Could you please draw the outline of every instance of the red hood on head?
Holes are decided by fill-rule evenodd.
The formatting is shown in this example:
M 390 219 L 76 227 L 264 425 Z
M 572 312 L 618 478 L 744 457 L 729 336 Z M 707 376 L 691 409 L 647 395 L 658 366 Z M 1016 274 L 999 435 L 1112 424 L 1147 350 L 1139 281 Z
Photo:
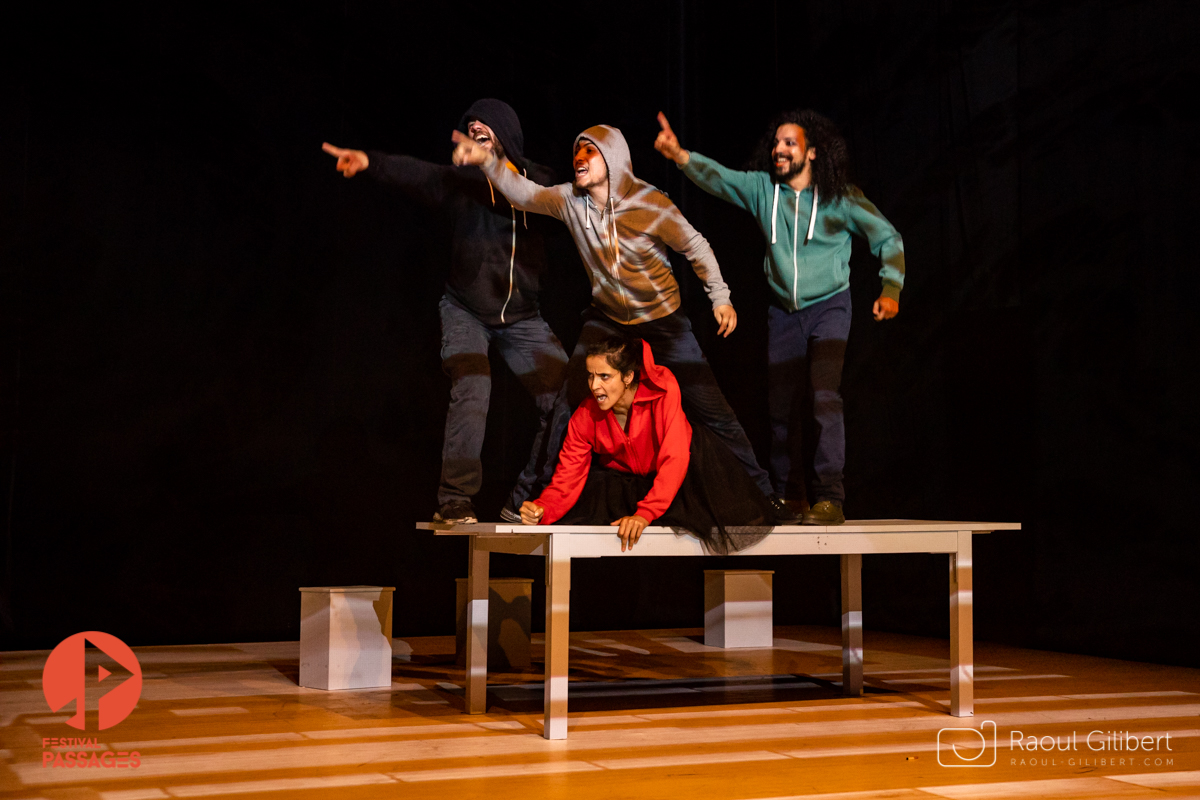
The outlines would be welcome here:
M 652 384 L 656 389 L 665 390 L 670 384 L 675 382 L 675 378 L 668 368 L 656 364 L 649 344 L 642 340 L 643 355 L 643 364 L 640 377 L 642 381 Z

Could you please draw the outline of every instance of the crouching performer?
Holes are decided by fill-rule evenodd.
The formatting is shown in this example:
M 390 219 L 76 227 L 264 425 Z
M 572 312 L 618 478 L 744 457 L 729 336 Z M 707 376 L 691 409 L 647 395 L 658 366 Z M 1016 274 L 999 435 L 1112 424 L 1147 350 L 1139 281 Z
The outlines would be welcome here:
M 537 499 L 523 502 L 519 512 L 525 524 L 616 524 L 623 549 L 632 548 L 651 521 L 696 536 L 710 553 L 727 554 L 754 544 L 768 534 L 775 520 L 771 502 L 723 443 L 704 426 L 691 427 L 682 409 L 679 383 L 670 370 L 655 363 L 649 343 L 612 336 L 588 345 L 586 363 L 589 395 L 572 414 L 552 482 Z

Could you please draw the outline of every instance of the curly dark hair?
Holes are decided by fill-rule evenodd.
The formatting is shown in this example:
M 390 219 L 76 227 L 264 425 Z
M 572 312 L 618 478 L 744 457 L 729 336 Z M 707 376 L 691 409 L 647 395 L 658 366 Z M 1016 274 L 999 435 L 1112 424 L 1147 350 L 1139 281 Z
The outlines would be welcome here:
M 611 335 L 601 340 L 589 344 L 586 350 L 587 356 L 605 356 L 610 366 L 622 375 L 632 370 L 636 379 L 642 367 L 642 344 L 640 340 L 632 339 L 617 335 Z
M 778 180 L 775 175 L 771 156 L 778 127 L 785 124 L 796 124 L 804 130 L 808 146 L 816 149 L 816 156 L 812 164 L 813 182 L 816 186 L 820 203 L 834 202 L 846 195 L 849 188 L 849 157 L 846 143 L 835 124 L 825 116 L 809 109 L 784 111 L 775 117 L 759 142 L 747 166 L 749 170 L 764 171 L 771 175 L 773 181 Z

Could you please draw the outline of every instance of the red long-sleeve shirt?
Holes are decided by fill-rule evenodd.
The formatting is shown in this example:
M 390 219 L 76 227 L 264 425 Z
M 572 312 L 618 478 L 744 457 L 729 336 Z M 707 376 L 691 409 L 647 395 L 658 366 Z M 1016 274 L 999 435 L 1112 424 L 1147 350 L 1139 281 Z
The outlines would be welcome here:
M 661 516 L 670 505 L 683 481 L 690 459 L 691 427 L 682 410 L 680 389 L 675 377 L 667 368 L 655 364 L 649 345 L 643 343 L 643 366 L 638 387 L 628 417 L 628 432 L 622 429 L 612 411 L 602 411 L 593 397 L 588 397 L 578 408 L 571 418 L 554 477 L 550 485 L 534 502 L 545 509 L 540 524 L 551 524 L 561 518 L 578 500 L 588 475 L 594 454 L 598 463 L 609 468 L 640 475 L 656 474 L 651 490 L 638 505 L 636 513 L 651 522 Z M 609 519 L 596 524 L 608 524 Z

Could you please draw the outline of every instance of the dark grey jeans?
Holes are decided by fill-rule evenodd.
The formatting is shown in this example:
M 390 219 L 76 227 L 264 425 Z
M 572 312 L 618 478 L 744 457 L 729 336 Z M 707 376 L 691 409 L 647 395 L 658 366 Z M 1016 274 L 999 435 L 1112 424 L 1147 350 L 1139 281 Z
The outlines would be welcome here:
M 776 491 L 792 499 L 807 499 L 813 504 L 827 500 L 843 505 L 845 497 L 843 474 L 845 459 L 845 431 L 842 396 L 840 390 L 846 347 L 851 324 L 850 291 L 846 290 L 815 305 L 790 313 L 772 305 L 768 313 L 768 396 L 772 433 L 771 466 Z M 811 392 L 811 419 L 807 419 L 806 394 Z M 814 440 L 805 444 L 802 432 L 808 428 Z M 805 469 L 805 455 L 811 451 L 811 468 Z M 807 493 L 811 482 L 811 498 Z
M 542 440 L 565 374 L 567 356 L 560 342 L 540 315 L 505 325 L 489 325 L 443 296 L 439 307 L 442 326 L 442 366 L 451 381 L 451 397 L 445 426 L 441 478 L 438 493 L 438 504 L 474 496 L 482 486 L 482 466 L 480 458 L 485 432 L 491 385 L 488 351 L 493 342 L 506 363 L 533 397 L 541 418 L 530 461 L 518 480 L 518 487 L 524 487 L 526 495 L 536 478 L 536 456 L 542 449 Z

